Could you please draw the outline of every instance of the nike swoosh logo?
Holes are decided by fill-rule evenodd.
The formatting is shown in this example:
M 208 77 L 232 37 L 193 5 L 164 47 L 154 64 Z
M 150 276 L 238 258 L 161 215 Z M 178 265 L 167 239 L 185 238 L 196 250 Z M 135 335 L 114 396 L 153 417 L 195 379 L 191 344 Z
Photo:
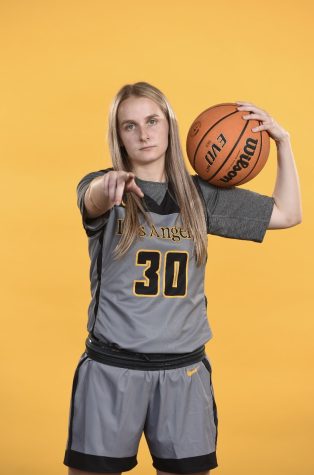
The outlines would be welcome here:
M 192 370 L 187 370 L 186 372 L 188 376 L 193 376 L 191 375 L 197 372 L 199 367 L 195 367 L 197 368 L 193 368 Z

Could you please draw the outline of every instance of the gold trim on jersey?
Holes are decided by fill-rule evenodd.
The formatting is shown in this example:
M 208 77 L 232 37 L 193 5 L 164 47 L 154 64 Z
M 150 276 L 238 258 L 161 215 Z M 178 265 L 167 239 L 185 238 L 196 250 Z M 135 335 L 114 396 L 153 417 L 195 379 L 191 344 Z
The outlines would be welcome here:
M 188 288 L 188 273 L 189 251 L 168 251 L 163 255 L 160 250 L 150 249 L 138 249 L 135 258 L 135 266 L 146 266 L 143 270 L 143 279 L 135 279 L 133 282 L 133 295 L 139 297 L 155 297 L 160 295 L 160 272 L 162 261 L 164 261 L 163 270 L 163 282 L 162 295 L 166 298 L 183 298 L 187 296 Z
M 145 266 L 143 273 L 144 280 L 133 280 L 133 294 L 140 297 L 149 297 L 158 296 L 160 289 L 160 275 L 161 251 L 154 249 L 150 250 L 144 249 L 139 249 L 136 254 L 135 266 Z
M 188 274 L 189 252 L 176 250 L 177 251 L 166 251 L 165 256 L 164 264 L 163 283 L 163 296 L 167 298 L 176 298 L 180 297 L 183 298 L 187 296 L 188 278 Z M 178 258 L 179 253 L 186 256 L 183 260 Z M 184 293 L 181 293 L 180 287 L 184 286 Z M 169 258 L 167 257 L 172 255 L 174 259 Z M 172 274 L 172 280 L 170 283 L 169 281 Z M 177 293 L 174 292 L 177 288 Z

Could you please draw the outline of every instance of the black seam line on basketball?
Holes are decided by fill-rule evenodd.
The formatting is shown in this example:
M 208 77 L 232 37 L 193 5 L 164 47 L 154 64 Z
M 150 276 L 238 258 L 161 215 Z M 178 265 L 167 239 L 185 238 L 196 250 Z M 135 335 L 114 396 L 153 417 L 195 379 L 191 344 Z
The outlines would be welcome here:
M 102 263 L 103 247 L 104 233 L 104 229 L 103 229 L 100 235 L 99 240 L 100 248 L 99 253 L 97 259 L 97 283 L 98 285 L 95 297 L 96 301 L 95 303 L 94 314 L 94 323 L 92 329 L 92 334 L 94 331 L 95 326 L 97 319 L 98 310 L 99 304 L 99 298 L 101 286 L 101 277 Z
M 219 168 L 218 168 L 214 174 L 207 179 L 207 183 L 208 182 L 217 175 L 217 174 L 222 168 L 229 158 L 238 144 L 241 138 L 249 124 L 249 121 L 246 121 L 246 123 L 238 138 L 238 139 L 231 150 L 226 158 Z
M 73 381 L 72 389 L 71 402 L 71 413 L 70 418 L 69 435 L 67 447 L 69 449 L 71 449 L 72 443 L 72 431 L 73 427 L 74 407 L 74 403 L 76 388 L 77 388 L 78 378 L 79 369 L 80 367 L 87 358 L 88 360 L 88 356 L 85 356 L 79 363 L 76 369 Z
M 194 154 L 193 161 L 193 167 L 195 170 L 195 165 L 196 155 L 201 144 L 206 136 L 215 126 L 226 118 L 238 112 L 237 110 L 233 112 L 224 116 L 221 118 L 215 123 L 205 132 L 196 149 Z
M 200 115 L 200 116 L 212 109 L 215 108 L 216 108 L 224 106 L 235 106 L 235 103 L 219 103 L 221 104 L 217 104 L 210 107 L 203 111 Z M 192 126 L 197 120 L 197 118 L 196 118 L 193 123 Z
M 254 165 L 246 176 L 239 182 L 237 182 L 237 185 L 241 185 L 246 178 L 252 173 L 256 166 L 260 158 L 260 156 L 262 149 L 262 133 L 260 130 L 260 137 L 261 141 L 260 144 L 260 148 L 258 156 Z

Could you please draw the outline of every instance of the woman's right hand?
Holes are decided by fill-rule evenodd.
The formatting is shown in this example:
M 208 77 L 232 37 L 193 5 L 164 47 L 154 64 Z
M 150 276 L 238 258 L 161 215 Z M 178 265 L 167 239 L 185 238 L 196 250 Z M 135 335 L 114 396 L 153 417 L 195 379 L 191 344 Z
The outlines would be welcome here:
M 85 194 L 84 201 L 87 211 L 87 217 L 94 218 L 99 216 L 105 213 L 115 205 L 117 205 L 121 203 L 124 191 L 130 191 L 136 193 L 139 197 L 143 197 L 145 195 L 137 185 L 134 179 L 136 175 L 132 172 L 120 171 L 113 171 L 106 172 L 106 173 L 93 179 L 90 184 Z
M 119 171 L 110 171 L 105 173 L 103 177 L 103 184 L 102 182 L 105 197 L 108 201 L 109 199 L 110 207 L 121 204 L 123 193 L 126 191 L 133 192 L 142 198 L 145 195 L 135 181 L 135 175 L 133 172 Z
M 111 208 L 115 205 L 119 205 L 121 203 L 123 194 L 126 191 L 131 191 L 137 194 L 141 199 L 145 195 L 135 181 L 135 175 L 133 172 L 119 171 L 112 170 L 99 177 L 97 177 L 91 185 L 91 191 L 92 199 L 96 205 L 100 205 L 100 197 L 103 203 L 106 202 L 106 207 Z

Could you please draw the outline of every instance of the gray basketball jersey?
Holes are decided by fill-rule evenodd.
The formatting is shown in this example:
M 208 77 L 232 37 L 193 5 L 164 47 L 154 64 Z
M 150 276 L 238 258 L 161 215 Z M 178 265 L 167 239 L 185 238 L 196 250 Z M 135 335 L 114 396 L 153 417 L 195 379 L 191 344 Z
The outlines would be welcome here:
M 193 240 L 181 223 L 179 210 L 171 184 L 169 183 L 163 198 L 156 201 L 149 195 L 150 186 L 144 187 L 146 181 L 135 179 L 145 195 L 144 200 L 153 222 L 152 226 L 147 224 L 142 214 L 139 215 L 140 224 L 137 238 L 122 258 L 114 259 L 113 252 L 124 231 L 125 204 L 114 206 L 103 215 L 97 218 L 87 218 L 84 203 L 84 194 L 91 180 L 113 169 L 111 168 L 90 173 L 81 179 L 77 187 L 78 205 L 82 214 L 82 221 L 89 241 L 91 296 L 91 301 L 89 305 L 87 330 L 96 338 L 114 346 L 132 351 L 151 353 L 184 353 L 192 351 L 209 341 L 213 336 L 207 317 L 207 300 L 204 290 L 205 264 L 197 267 L 196 263 Z M 216 234 L 221 236 L 262 242 L 271 214 L 274 202 L 273 198 L 240 188 L 220 189 L 210 185 L 194 174 L 193 178 L 204 204 L 208 234 Z M 124 202 L 127 198 L 127 194 L 123 195 Z

